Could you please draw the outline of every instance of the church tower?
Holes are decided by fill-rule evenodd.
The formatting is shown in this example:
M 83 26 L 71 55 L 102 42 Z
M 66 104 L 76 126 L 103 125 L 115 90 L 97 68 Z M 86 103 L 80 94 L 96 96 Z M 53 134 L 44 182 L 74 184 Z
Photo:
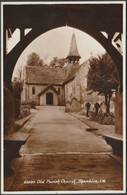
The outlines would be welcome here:
M 76 63 L 77 62 L 78 63 L 80 58 L 81 58 L 79 54 L 77 46 L 76 39 L 74 32 L 73 31 L 71 42 L 69 53 L 67 57 L 67 58 L 70 64 L 71 62 Z

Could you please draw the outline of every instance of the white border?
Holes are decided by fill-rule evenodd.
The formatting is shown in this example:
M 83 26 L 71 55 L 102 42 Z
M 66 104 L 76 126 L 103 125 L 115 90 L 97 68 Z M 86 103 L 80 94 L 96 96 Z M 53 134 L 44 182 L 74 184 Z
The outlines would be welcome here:
M 3 52 L 3 43 L 2 45 L 3 37 L 3 5 L 24 5 L 31 4 L 35 5 L 42 4 L 46 5 L 59 4 L 122 4 L 123 6 L 123 141 L 124 139 L 123 144 L 124 150 L 123 156 L 124 162 L 123 171 L 124 187 L 122 191 L 116 190 L 118 191 L 90 191 L 92 190 L 86 191 L 24 191 L 18 192 L 20 191 L 11 192 L 7 192 L 3 191 L 4 182 L 3 179 L 4 178 L 3 173 L 3 120 L 2 120 L 1 121 L 1 160 L 1 193 L 4 194 L 29 194 L 69 194 L 78 194 L 76 193 L 83 194 L 98 194 L 105 193 L 103 194 L 114 193 L 118 194 L 121 193 L 125 193 L 126 191 L 126 139 L 125 141 L 126 135 L 126 115 L 125 111 L 126 105 L 126 67 L 126 42 L 126 19 L 125 21 L 126 15 L 126 1 L 88 1 L 82 2 L 84 1 L 79 1 L 71 2 L 73 1 L 63 2 L 58 1 L 50 2 L 31 2 L 27 1 L 29 2 L 1 2 L 1 120 L 2 118 L 3 119 L 4 114 L 3 97 Z
M 123 12 L 123 36 L 124 34 L 123 39 L 123 176 L 124 186 L 123 190 L 126 191 L 126 110 L 125 112 L 126 108 L 126 18 L 125 20 L 126 16 L 126 4 L 124 1 Z
M 3 192 L 4 181 L 3 177 L 4 179 L 3 170 L 3 166 L 4 168 L 3 163 L 3 147 L 4 149 L 3 144 L 3 139 L 4 141 L 3 137 L 4 133 L 3 132 L 3 125 L 4 127 L 3 123 L 4 119 L 4 114 L 2 113 L 4 113 L 3 94 L 3 42 L 2 44 L 3 38 L 3 6 L 1 6 L 1 192 Z
M 46 5 L 50 4 L 48 5 L 53 4 L 125 4 L 125 1 L 62 1 L 64 2 L 60 1 L 56 1 L 52 2 L 52 1 L 45 2 L 41 1 L 40 3 L 40 1 L 34 2 L 27 1 L 23 2 L 15 2 L 11 1 L 13 2 L 3 2 L 0 4 L 7 5 L 21 5 L 32 4 L 30 5 L 34 4 L 32 5 L 37 4 L 48 4 Z

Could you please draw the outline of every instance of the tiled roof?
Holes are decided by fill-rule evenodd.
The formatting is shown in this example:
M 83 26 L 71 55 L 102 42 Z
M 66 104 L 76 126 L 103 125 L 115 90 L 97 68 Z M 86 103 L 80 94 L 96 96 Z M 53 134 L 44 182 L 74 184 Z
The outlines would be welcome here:
M 75 78 L 75 77 L 78 73 L 78 72 L 82 66 L 84 66 L 89 63 L 87 62 L 90 60 L 87 60 L 80 65 L 77 64 L 77 65 L 72 64 L 72 65 L 65 80 L 64 79 L 64 83 L 67 83 L 71 80 Z
M 37 84 L 63 84 L 64 80 L 66 76 L 66 70 L 68 69 L 64 68 L 52 68 L 33 66 L 26 66 L 26 83 Z
M 64 79 L 64 83 L 66 83 L 73 79 L 75 79 L 73 78 L 77 75 L 78 71 L 81 67 L 81 65 L 74 66 L 72 63 L 72 66 L 71 66 L 67 76 L 65 80 Z
M 87 64 L 89 60 L 86 60 L 85 62 L 80 65 L 76 64 L 73 64 L 65 68 L 52 68 L 46 67 L 30 66 L 26 66 L 26 83 L 31 84 L 48 84 L 46 85 L 52 84 L 61 85 L 67 83 L 73 79 L 74 79 L 81 67 Z
M 40 96 L 46 91 L 51 88 L 57 95 L 58 93 L 58 91 L 52 86 L 54 85 L 49 84 L 43 91 L 38 94 L 38 96 Z

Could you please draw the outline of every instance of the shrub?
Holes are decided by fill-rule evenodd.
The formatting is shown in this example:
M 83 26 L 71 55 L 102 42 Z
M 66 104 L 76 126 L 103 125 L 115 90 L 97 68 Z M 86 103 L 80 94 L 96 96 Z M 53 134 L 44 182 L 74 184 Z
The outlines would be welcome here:
M 29 102 L 29 104 L 31 107 L 31 108 L 35 109 L 37 107 L 34 107 L 38 104 L 34 101 L 30 101 L 32 102 Z
M 20 114 L 19 118 L 21 119 L 29 115 L 30 113 L 30 106 L 28 105 L 21 105 L 20 108 Z
M 28 105 L 28 102 L 27 101 L 23 101 L 22 100 L 21 105 Z
M 90 120 L 93 121 L 97 122 L 103 125 L 114 125 L 115 123 L 115 117 L 113 113 L 105 113 L 101 111 L 96 114 L 93 112 L 91 112 L 90 116 Z

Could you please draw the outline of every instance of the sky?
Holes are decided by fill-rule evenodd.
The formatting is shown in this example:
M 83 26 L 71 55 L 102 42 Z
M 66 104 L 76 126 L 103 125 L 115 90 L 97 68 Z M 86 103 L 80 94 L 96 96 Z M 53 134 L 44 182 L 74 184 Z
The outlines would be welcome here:
M 18 60 L 15 67 L 12 77 L 17 76 L 18 69 L 20 69 L 26 65 L 27 57 L 27 56 L 33 52 L 36 52 L 40 57 L 42 59 L 47 63 L 48 63 L 54 58 L 52 57 L 66 58 L 69 52 L 72 34 L 75 33 L 78 50 L 81 57 L 80 62 L 80 64 L 91 57 L 92 56 L 90 55 L 95 56 L 99 54 L 104 54 L 105 50 L 97 41 L 87 34 L 82 31 L 67 26 L 63 27 L 62 27 L 51 30 L 46 32 L 41 35 L 28 45 L 26 49 L 23 51 Z M 12 38 L 8 40 L 8 53 L 14 45 L 15 44 L 19 41 L 19 30 L 16 30 Z

